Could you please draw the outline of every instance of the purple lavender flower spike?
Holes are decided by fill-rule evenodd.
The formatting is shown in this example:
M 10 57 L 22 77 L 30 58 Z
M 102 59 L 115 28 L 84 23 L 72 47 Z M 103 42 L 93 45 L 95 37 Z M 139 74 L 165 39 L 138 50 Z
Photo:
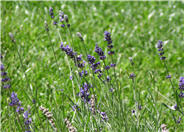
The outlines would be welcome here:
M 54 20 L 53 25 L 57 25 L 57 22 L 55 21 Z
M 160 39 L 157 44 L 157 48 L 160 49 L 163 47 L 163 43 Z
M 167 58 L 163 56 L 159 58 L 162 60 L 165 60 Z
M 109 56 L 110 55 L 113 55 L 114 53 L 114 51 L 108 51 Z
M 7 72 L 1 72 L 1 76 L 6 76 L 7 74 Z
M 106 59 L 106 58 L 105 54 L 104 56 L 100 56 L 101 61 L 102 60 Z
M 89 74 L 87 73 L 89 72 L 85 71 L 84 74 L 86 76 Z
M 168 79 L 171 78 L 171 75 L 169 75 L 165 77 Z
M 99 73 L 98 76 L 98 78 L 102 78 L 101 77 L 103 74 L 104 73 Z
M 107 121 L 108 119 L 107 114 L 104 112 L 99 113 L 101 114 L 102 120 Z
M 179 117 L 179 119 L 177 121 L 178 125 L 181 121 L 181 117 Z
M 129 77 L 132 79 L 134 79 L 136 77 L 134 73 L 131 73 Z
M 100 62 L 98 62 L 91 65 L 92 70 L 96 70 L 100 64 Z
M 0 69 L 1 67 L 1 71 L 5 71 L 3 70 L 5 69 L 3 64 L 2 63 Z
M 89 96 L 90 94 L 89 88 L 91 88 L 91 86 L 86 83 L 85 82 L 80 90 L 79 94 L 78 94 L 84 102 L 84 103 L 88 103 L 90 100 Z
M 9 84 L 7 84 L 3 86 L 3 88 L 8 89 L 12 86 Z
M 61 27 L 64 28 L 65 26 L 65 24 L 61 24 Z
M 104 34 L 104 40 L 107 41 L 108 44 L 111 44 L 112 43 L 111 34 L 107 31 L 105 31 Z
M 184 90 L 184 77 L 180 77 L 179 84 L 179 88 L 180 90 Z
M 99 55 L 101 60 L 103 60 L 107 57 L 104 55 L 104 53 L 100 47 L 96 44 L 95 48 L 95 52 Z
M 24 121 L 25 129 L 27 132 L 30 131 L 30 126 L 32 122 L 32 120 L 29 116 L 31 115 L 29 111 L 31 110 L 29 108 L 28 110 L 24 112 L 23 117 L 24 115 Z
M 166 58 L 164 55 L 163 57 L 164 53 L 163 46 L 163 42 L 159 40 L 157 44 L 157 47 L 159 52 L 159 56 L 162 56 L 160 58 L 161 60 L 165 60 Z
M 75 104 L 75 105 L 72 106 L 73 111 L 77 111 L 76 110 L 80 111 L 80 110 L 79 106 Z
M 20 114 L 20 113 L 24 112 L 24 108 L 20 106 L 18 106 L 16 110 L 16 112 Z
M 73 49 L 68 46 L 69 45 L 63 46 L 63 43 L 61 43 L 61 47 L 60 45 L 61 50 L 65 52 L 67 55 L 68 56 L 72 59 L 73 59 L 74 62 L 77 67 L 81 68 L 81 69 L 85 67 L 85 61 L 82 60 L 82 55 L 77 56 L 77 53 L 72 50 Z
M 89 62 L 89 64 L 93 64 L 95 62 L 96 58 L 94 56 L 88 55 L 87 58 Z
M 73 80 L 73 76 L 71 74 L 70 79 L 71 80 Z
M 184 98 L 184 93 L 181 91 L 179 95 L 180 98 Z
M 108 70 L 110 69 L 110 66 L 106 66 L 105 69 Z
M 13 91 L 10 98 L 11 102 L 8 104 L 11 106 L 19 106 L 20 104 L 18 97 L 17 99 L 17 94 L 14 92 Z
M 53 8 L 51 6 L 49 9 L 49 13 L 52 19 L 54 18 Z
M 117 65 L 115 64 L 111 64 L 111 67 L 115 67 Z
M 10 81 L 10 78 L 6 77 L 4 78 L 2 78 L 1 81 L 4 82 Z
M 111 81 L 110 80 L 110 77 L 108 75 L 107 77 L 107 82 Z

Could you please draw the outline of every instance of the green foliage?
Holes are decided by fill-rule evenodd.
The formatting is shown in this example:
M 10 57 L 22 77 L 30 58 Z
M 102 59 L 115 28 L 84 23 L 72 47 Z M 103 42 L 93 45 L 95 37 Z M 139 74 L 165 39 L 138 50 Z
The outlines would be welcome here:
M 1 53 L 4 57 L 2 61 L 11 80 L 11 90 L 6 90 L 1 87 L 1 121 L 2 131 L 21 131 L 21 122 L 23 126 L 23 119 L 22 115 L 19 122 L 16 115 L 15 109 L 9 106 L 10 99 L 9 98 L 12 91 L 16 92 L 18 97 L 26 109 L 29 104 L 31 108 L 32 125 L 31 129 L 35 131 L 51 131 L 53 130 L 49 123 L 39 109 L 41 105 L 49 109 L 53 114 L 56 126 L 59 131 L 67 131 L 64 120 L 67 116 L 79 132 L 84 131 L 126 131 L 161 131 L 161 125 L 165 123 L 170 131 L 184 131 L 184 119 L 182 119 L 180 124 L 175 123 L 172 115 L 178 119 L 180 115 L 178 111 L 172 111 L 163 105 L 163 103 L 169 106 L 175 105 L 174 94 L 170 83 L 166 76 L 167 74 L 164 65 L 161 61 L 156 48 L 156 44 L 158 40 L 164 41 L 164 47 L 166 59 L 170 73 L 172 77 L 173 85 L 178 89 L 178 81 L 180 76 L 184 76 L 184 6 L 183 2 L 104 2 L 101 1 L 91 2 L 4 2 L 1 2 Z M 88 54 L 98 57 L 94 51 L 96 42 L 107 53 L 106 43 L 103 34 L 106 30 L 111 32 L 115 53 L 114 58 L 117 64 L 116 71 L 117 78 L 115 78 L 113 68 L 109 71 L 112 78 L 112 82 L 115 90 L 113 93 L 108 90 L 111 86 L 103 83 L 96 77 L 91 74 L 86 78 L 95 88 L 90 92 L 96 95 L 96 109 L 106 112 L 109 119 L 108 121 L 102 121 L 100 114 L 92 115 L 88 105 L 84 104 L 77 95 L 80 90 L 80 86 L 84 79 L 80 79 L 76 71 L 78 70 L 70 59 L 61 51 L 60 46 L 61 41 L 71 45 L 76 52 L 83 54 L 83 59 L 85 59 L 85 44 Z M 49 15 L 49 7 L 53 7 L 55 15 L 58 15 L 60 9 L 67 14 L 71 25 L 70 31 L 60 27 L 56 28 L 53 23 Z M 44 21 L 48 21 L 50 40 L 45 29 Z M 73 111 L 71 107 L 77 103 L 82 111 Z M 84 38 L 84 43 L 76 36 L 76 32 L 80 32 Z M 136 77 L 134 83 L 129 77 L 129 73 L 135 73 Z M 14 35 L 16 43 L 12 43 L 9 34 L 11 31 Z M 135 100 L 142 106 L 142 110 L 138 110 L 136 105 Z M 134 67 L 129 63 L 129 57 L 133 57 Z M 133 109 L 136 110 L 136 116 L 131 114 Z M 73 81 L 68 78 L 73 74 Z M 32 99 L 36 99 L 36 104 L 33 104 Z M 109 57 L 107 63 L 112 62 Z M 57 60 L 58 66 L 55 60 L 55 56 Z M 21 56 L 22 62 L 20 61 Z

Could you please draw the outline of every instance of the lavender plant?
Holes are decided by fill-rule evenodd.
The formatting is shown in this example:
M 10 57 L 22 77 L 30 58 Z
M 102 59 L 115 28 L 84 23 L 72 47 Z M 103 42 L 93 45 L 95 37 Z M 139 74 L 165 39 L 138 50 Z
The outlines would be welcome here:
M 9 35 L 12 42 L 10 46 L 6 38 L 9 24 L 8 21 L 12 20 L 12 24 L 16 20 L 13 16 L 9 17 L 9 10 L 3 10 L 3 14 L 8 16 L 2 34 L 3 42 L 3 51 L 7 56 L 7 62 L 1 62 L 2 110 L 2 131 L 72 131 L 129 131 L 183 131 L 183 119 L 184 77 L 180 77 L 176 82 L 177 75 L 171 74 L 174 70 L 169 68 L 167 62 L 170 57 L 166 55 L 163 41 L 158 41 L 157 45 L 159 57 L 165 69 L 158 73 L 156 69 L 160 68 L 157 62 L 151 54 L 155 55 L 152 43 L 157 36 L 153 37 L 152 27 L 150 31 L 150 25 L 154 27 L 154 34 L 160 34 L 156 29 L 157 25 L 160 29 L 159 32 L 168 27 L 159 21 L 163 14 L 174 12 L 175 4 L 168 2 L 166 10 L 154 8 L 150 8 L 150 15 L 146 5 L 139 4 L 142 9 L 133 13 L 130 7 L 134 7 L 138 8 L 137 4 L 128 4 L 127 8 L 123 3 L 121 10 L 114 8 L 111 3 L 104 6 L 105 1 L 100 4 L 85 3 L 85 10 L 91 12 L 85 14 L 84 9 L 82 13 L 75 2 L 66 7 L 67 2 L 62 2 L 61 6 L 39 9 L 39 11 L 44 10 L 49 15 L 35 15 L 33 11 L 38 11 L 36 7 L 31 10 L 25 6 L 25 10 L 20 13 L 27 15 L 25 20 L 20 19 L 21 26 L 15 26 L 8 29 L 15 29 L 15 37 L 11 32 Z M 182 18 L 181 19 L 182 9 L 179 13 L 169 14 L 169 30 L 176 34 L 181 32 L 179 28 L 172 27 L 173 20 L 178 17 L 178 21 L 174 25 L 181 24 Z M 172 66 L 180 65 L 180 71 L 175 71 L 182 76 L 182 60 L 183 55 L 173 54 L 175 61 Z M 24 31 L 28 29 L 30 24 L 31 29 L 31 33 L 27 32 L 23 35 L 19 33 L 19 29 Z M 34 28 L 33 20 L 42 26 L 40 29 Z M 98 15 L 99 10 L 103 11 L 104 16 L 111 19 L 106 19 Z M 163 34 L 165 38 L 174 39 L 167 34 Z M 19 8 L 21 4 L 16 6 L 16 12 L 18 15 Z M 131 67 L 128 62 L 129 53 L 134 57 L 129 59 Z M 24 107 L 27 104 L 31 105 L 26 111 Z M 36 33 L 37 36 L 33 39 L 29 37 Z M 151 23 L 155 20 L 158 20 L 158 25 Z M 171 45 L 172 48 L 178 48 L 178 45 Z M 180 42 L 182 46 L 182 39 L 175 39 Z M 165 79 L 161 80 L 158 75 L 162 78 L 163 74 Z M 142 10 L 148 11 L 142 15 Z M 177 10 L 181 8 L 178 3 Z M 147 13 L 149 21 L 147 26 Z M 168 87 L 171 83 L 172 90 Z M 136 61 L 132 59 L 137 56 Z M 45 20 L 45 27 L 42 25 Z M 47 107 L 40 107 L 41 104 Z M 142 19 L 146 17 L 146 22 Z M 92 30 L 96 34 L 91 34 Z M 98 9 L 96 5 L 100 5 Z M 22 71 L 20 73 L 19 66 Z M 123 23 L 119 24 L 120 20 Z M 13 56 L 13 59 L 8 60 Z M 49 120 L 46 123 L 45 119 Z M 82 21 L 86 22 L 85 25 Z M 164 3 L 158 5 L 164 5 Z M 174 101 L 171 97 L 174 97 Z

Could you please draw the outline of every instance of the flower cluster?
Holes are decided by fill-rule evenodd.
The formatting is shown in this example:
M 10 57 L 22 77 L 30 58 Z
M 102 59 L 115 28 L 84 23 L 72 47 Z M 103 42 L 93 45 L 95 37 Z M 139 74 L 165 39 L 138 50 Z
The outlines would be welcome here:
M 6 73 L 5 68 L 3 64 L 2 63 L 0 67 L 1 71 L 1 83 L 2 81 L 3 88 L 8 89 L 12 86 L 9 84 L 10 79 L 7 75 L 7 71 Z
M 163 57 L 164 53 L 163 46 L 163 42 L 159 40 L 157 44 L 157 47 L 159 52 L 159 56 L 162 56 L 160 58 L 161 60 L 165 60 L 166 58 L 164 55 Z
M 52 19 L 54 19 L 55 16 L 54 15 L 53 8 L 51 6 L 49 9 L 49 13 Z M 57 21 L 55 19 L 53 22 L 53 25 L 57 25 Z
M 59 17 L 61 24 L 62 22 L 61 27 L 65 28 L 63 27 L 65 27 L 64 20 L 64 11 L 63 13 L 60 9 L 59 13 Z
M 87 57 L 88 61 L 91 66 L 90 66 L 96 75 L 98 72 L 98 76 L 99 78 L 103 75 L 101 70 L 99 69 L 98 68 L 100 64 L 100 62 L 95 63 L 96 58 L 94 56 L 88 55 Z
M 61 50 L 65 52 L 71 59 L 73 59 L 74 62 L 76 66 L 78 66 L 80 68 L 84 68 L 85 64 L 85 61 L 82 60 L 82 55 L 77 56 L 77 53 L 73 51 L 74 50 L 67 45 L 64 47 L 63 43 L 61 41 L 61 47 L 60 45 Z
M 131 73 L 129 77 L 131 79 L 133 79 L 137 76 L 133 73 Z
M 179 88 L 181 92 L 180 92 L 179 96 L 183 98 L 184 96 L 184 92 L 183 94 L 184 88 L 184 77 L 180 77 L 179 84 Z
M 108 121 L 108 117 L 106 113 L 104 112 L 102 112 L 98 110 L 97 111 L 100 115 L 103 121 Z
M 99 55 L 101 60 L 103 60 L 107 57 L 104 55 L 104 53 L 100 47 L 96 44 L 95 48 L 95 52 Z
M 65 27 L 65 22 L 67 25 L 67 27 L 70 27 L 68 16 L 69 15 L 63 14 L 65 13 L 60 10 L 59 13 L 59 19 L 62 24 L 61 23 L 61 27 L 65 28 L 63 27 Z
M 107 41 L 108 47 L 107 45 L 108 49 L 108 55 L 113 55 L 114 53 L 113 49 L 112 51 L 113 45 L 112 44 L 111 33 L 107 31 L 105 31 L 104 34 L 104 41 Z M 115 64 L 111 64 L 111 67 L 115 67 L 117 65 Z
M 52 19 L 54 18 L 54 14 L 53 9 L 51 6 L 49 9 L 49 13 Z
M 72 106 L 72 110 L 75 111 L 76 110 L 80 111 L 80 109 L 78 105 L 76 104 Z
M 16 107 L 16 112 L 19 113 L 23 112 L 24 110 L 24 109 L 21 105 L 21 101 L 19 101 L 19 100 L 16 93 L 14 92 L 13 91 L 10 98 L 11 102 L 8 104 L 11 106 Z
M 105 31 L 104 34 L 104 40 L 107 41 L 108 46 L 107 46 L 109 50 L 108 54 L 111 55 L 115 54 L 114 53 L 114 51 L 112 51 L 113 46 L 112 43 L 111 34 L 107 31 Z
M 78 96 L 80 96 L 84 102 L 84 103 L 88 103 L 90 100 L 89 96 L 90 94 L 90 90 L 88 90 L 92 87 L 88 84 L 86 83 L 85 82 L 80 90 L 80 93 L 79 91 Z
M 87 57 L 89 64 L 94 64 L 94 63 L 96 59 L 94 56 L 88 55 Z
M 32 118 L 30 118 L 31 113 L 30 115 L 30 109 L 28 109 L 28 110 L 24 112 L 23 117 L 24 115 L 24 122 L 25 128 L 25 132 L 31 132 L 30 127 L 30 126 L 32 122 Z
M 89 75 L 88 74 L 88 73 L 85 69 L 85 72 L 83 69 L 80 73 L 79 71 L 79 76 L 81 77 Z

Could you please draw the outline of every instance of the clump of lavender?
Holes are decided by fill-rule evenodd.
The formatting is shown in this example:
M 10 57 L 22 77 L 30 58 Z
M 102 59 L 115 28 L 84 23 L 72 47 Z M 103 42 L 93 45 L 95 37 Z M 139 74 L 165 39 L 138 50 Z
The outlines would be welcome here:
M 51 6 L 49 9 L 49 13 L 52 19 L 54 18 L 54 14 L 53 9 Z
M 98 74 L 99 79 L 103 74 L 101 70 L 99 69 L 98 69 L 100 65 L 100 62 L 95 63 L 96 58 L 94 56 L 88 55 L 87 57 L 88 63 L 89 63 L 92 70 L 95 74 L 99 73 Z
M 87 57 L 89 64 L 94 64 L 94 63 L 96 59 L 94 56 L 88 55 Z
M 63 13 L 60 9 L 59 13 L 59 17 L 61 24 L 62 22 L 61 27 L 65 28 L 63 27 L 65 27 L 64 20 L 64 11 Z
M 179 88 L 180 92 L 179 97 L 183 98 L 184 96 L 184 91 L 183 93 L 184 89 L 184 77 L 180 77 L 179 82 Z
M 10 98 L 11 102 L 9 104 L 10 106 L 15 107 L 16 107 L 16 112 L 19 113 L 23 112 L 24 110 L 24 109 L 21 105 L 21 101 L 19 101 L 19 100 L 16 93 L 14 92 L 13 91 Z
M 61 43 L 61 47 L 60 45 L 61 50 L 65 52 L 67 55 L 68 56 L 72 59 L 73 59 L 74 62 L 76 66 L 82 69 L 82 67 L 83 69 L 85 65 L 85 61 L 82 60 L 82 55 L 77 56 L 77 53 L 73 51 L 74 50 L 67 45 L 64 47 L 62 41 Z
M 100 115 L 103 121 L 108 121 L 108 117 L 106 113 L 104 112 L 99 111 L 101 110 L 97 110 L 97 111 Z
M 105 31 L 104 34 L 104 41 L 106 41 L 108 45 L 107 48 L 108 46 L 108 55 L 112 55 L 110 56 L 114 55 L 115 52 L 112 50 L 113 46 L 112 44 L 111 33 L 107 31 Z M 114 67 L 117 65 L 112 63 L 112 64 L 109 66 Z
M 113 46 L 112 43 L 111 34 L 107 31 L 105 31 L 104 34 L 104 40 L 107 41 L 108 46 L 107 46 L 109 50 L 108 53 L 109 55 L 113 55 L 114 53 L 114 51 L 112 51 Z
M 159 40 L 157 44 L 157 47 L 159 52 L 159 56 L 162 56 L 160 58 L 161 60 L 165 60 L 166 58 L 166 57 L 162 55 L 164 55 L 163 42 Z
M 101 60 L 105 60 L 106 56 L 105 57 L 104 53 L 100 47 L 96 44 L 95 48 L 95 52 L 99 55 Z
M 24 115 L 24 122 L 25 128 L 25 132 L 31 132 L 30 127 L 30 126 L 32 122 L 32 118 L 30 118 L 30 114 L 31 116 L 30 112 L 30 108 L 28 108 L 28 110 L 24 112 L 23 117 Z
M 54 11 L 52 7 L 50 7 L 49 10 L 49 14 L 53 20 L 54 19 L 55 18 L 54 13 Z M 53 21 L 53 25 L 57 25 L 58 24 L 56 20 L 54 20 Z
M 88 103 L 90 100 L 89 95 L 90 97 L 90 90 L 88 90 L 92 87 L 88 84 L 86 83 L 85 82 L 80 90 L 80 93 L 79 91 L 78 96 L 82 97 L 80 98 L 85 102 L 83 103 Z
M 2 85 L 4 89 L 8 89 L 12 86 L 9 84 L 10 79 L 7 75 L 7 71 L 6 73 L 5 68 L 3 64 L 2 63 L 0 68 L 1 70 L 1 79 Z
M 94 73 L 97 73 L 101 70 L 97 69 L 100 64 L 100 62 L 96 62 L 98 63 L 93 63 L 91 66 L 92 70 L 97 72 Z

